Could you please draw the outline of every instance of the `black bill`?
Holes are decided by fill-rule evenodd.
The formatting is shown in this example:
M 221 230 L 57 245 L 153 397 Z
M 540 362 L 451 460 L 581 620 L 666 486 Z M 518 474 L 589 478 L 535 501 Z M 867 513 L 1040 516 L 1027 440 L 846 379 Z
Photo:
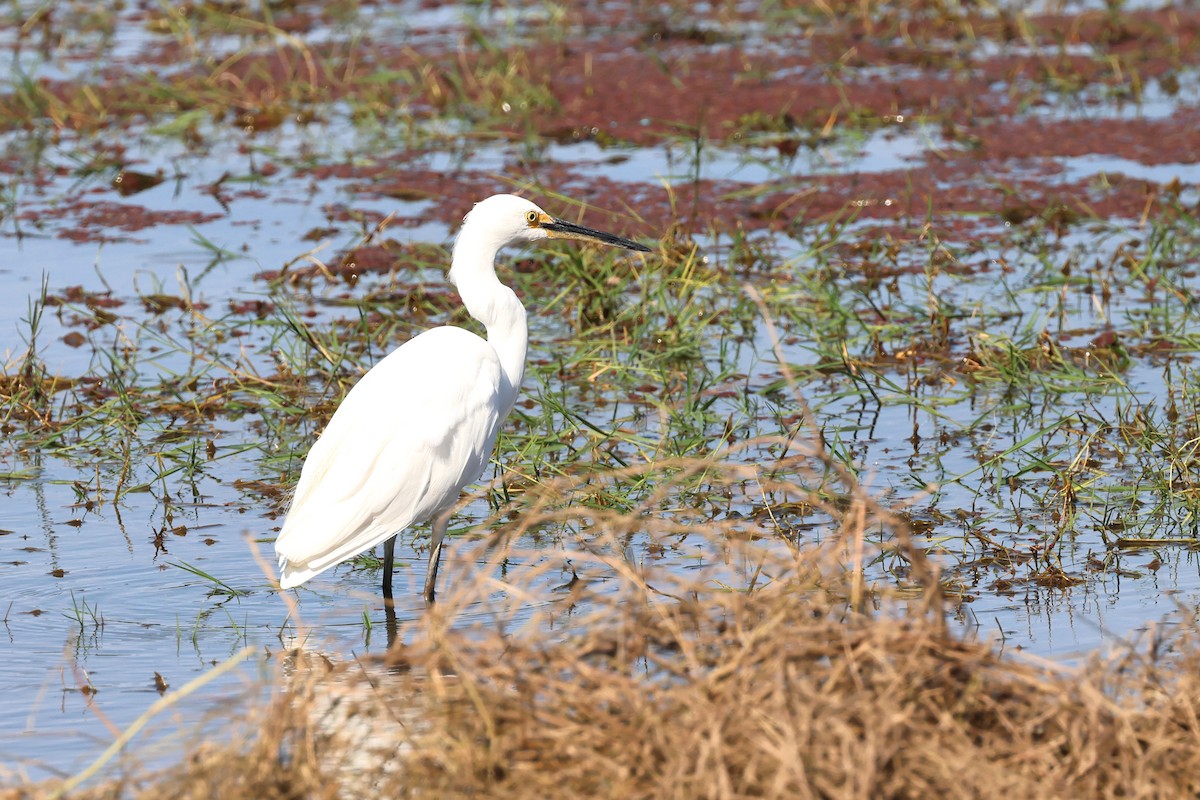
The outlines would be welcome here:
M 607 245 L 621 247 L 626 249 L 644 252 L 650 252 L 651 248 L 628 239 L 555 218 L 548 222 L 543 222 L 541 227 L 549 232 L 552 238 L 562 238 L 592 241 Z

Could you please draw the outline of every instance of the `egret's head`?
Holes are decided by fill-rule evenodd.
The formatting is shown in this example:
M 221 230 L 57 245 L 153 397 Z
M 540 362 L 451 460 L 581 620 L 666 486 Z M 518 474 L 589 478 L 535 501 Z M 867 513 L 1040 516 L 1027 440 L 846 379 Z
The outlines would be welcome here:
M 512 194 L 498 194 L 477 203 L 464 219 L 464 225 L 458 236 L 461 243 L 467 237 L 477 238 L 480 243 L 486 242 L 498 249 L 509 244 L 538 241 L 544 239 L 572 239 L 588 241 L 649 253 L 650 248 L 633 241 L 552 217 L 532 202 Z

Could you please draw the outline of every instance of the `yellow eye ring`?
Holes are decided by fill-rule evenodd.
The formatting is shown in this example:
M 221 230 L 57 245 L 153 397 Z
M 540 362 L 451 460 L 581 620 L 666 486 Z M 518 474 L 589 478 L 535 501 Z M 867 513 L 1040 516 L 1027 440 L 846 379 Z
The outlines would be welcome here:
M 538 223 L 539 217 L 537 212 L 533 210 L 527 211 L 526 218 L 530 225 L 535 225 Z

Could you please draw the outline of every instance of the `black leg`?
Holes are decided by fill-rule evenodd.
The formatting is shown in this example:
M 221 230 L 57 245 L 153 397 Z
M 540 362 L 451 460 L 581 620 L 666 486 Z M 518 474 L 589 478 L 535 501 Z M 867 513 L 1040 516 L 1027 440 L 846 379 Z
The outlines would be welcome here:
M 394 559 L 394 550 L 398 534 L 388 539 L 384 545 L 383 573 L 382 584 L 382 593 L 386 601 L 385 606 L 391 607 L 391 602 L 393 595 L 392 586 L 392 582 Z
M 435 599 L 436 580 L 443 541 L 451 515 L 447 512 L 433 520 L 431 535 L 431 547 L 424 593 L 425 600 L 428 605 L 432 605 Z

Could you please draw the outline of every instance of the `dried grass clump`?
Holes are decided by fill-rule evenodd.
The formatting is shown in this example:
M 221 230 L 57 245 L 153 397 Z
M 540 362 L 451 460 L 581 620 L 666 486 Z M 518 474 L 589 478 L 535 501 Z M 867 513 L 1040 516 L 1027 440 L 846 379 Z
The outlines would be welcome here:
M 947 636 L 923 614 L 908 614 L 898 601 L 883 601 L 883 611 L 851 613 L 842 599 L 799 576 L 750 593 L 697 591 L 668 600 L 627 575 L 597 596 L 565 598 L 514 632 L 499 620 L 472 627 L 450 627 L 453 605 L 405 628 L 386 659 L 331 666 L 323 657 L 296 658 L 287 693 L 264 712 L 259 735 L 240 747 L 204 748 L 135 791 L 130 785 L 101 787 L 91 797 L 201 798 L 466 797 L 535 798 L 558 797 L 675 798 L 1183 797 L 1200 792 L 1200 646 L 1189 636 L 1171 658 L 1132 654 L 1071 672 L 1001 656 L 991 646 Z M 580 620 L 570 617 L 576 602 L 591 609 Z
M 1152 665 L 1125 677 L 1098 665 L 1072 676 L 1003 659 L 987 646 L 942 638 L 924 620 L 843 614 L 842 608 L 781 587 L 747 596 L 721 593 L 698 602 L 649 604 L 632 597 L 607 607 L 608 625 L 573 639 L 449 634 L 395 651 L 393 660 L 408 669 L 376 683 L 375 693 L 393 710 L 419 694 L 424 712 L 400 756 L 404 766 L 374 788 L 386 797 L 429 791 L 435 796 L 684 798 L 723 797 L 978 797 L 1185 796 L 1200 788 L 1200 753 L 1194 656 L 1174 670 L 1169 691 Z M 1113 700 L 1115 689 L 1128 698 L 1122 705 Z

